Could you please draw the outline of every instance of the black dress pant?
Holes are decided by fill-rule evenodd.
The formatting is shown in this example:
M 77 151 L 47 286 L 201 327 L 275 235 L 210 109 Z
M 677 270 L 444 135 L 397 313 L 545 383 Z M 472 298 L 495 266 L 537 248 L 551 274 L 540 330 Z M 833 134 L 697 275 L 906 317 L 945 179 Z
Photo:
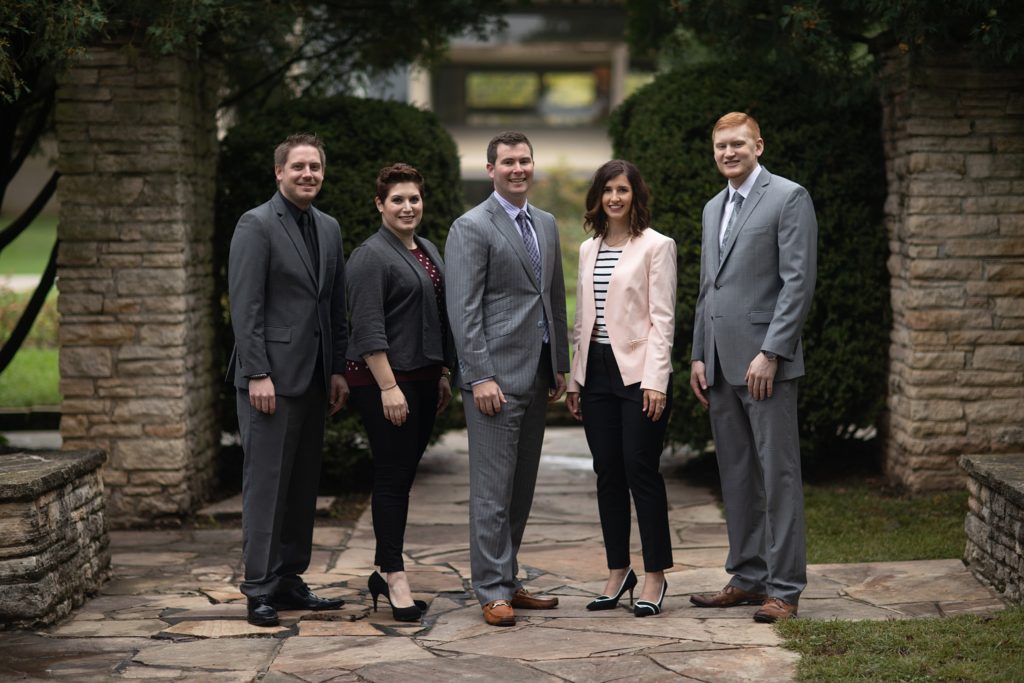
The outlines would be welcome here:
M 609 569 L 621 569 L 630 566 L 629 544 L 631 523 L 630 493 L 636 508 L 645 572 L 661 571 L 673 565 L 665 485 L 659 470 L 659 462 L 672 404 L 671 379 L 665 409 L 659 420 L 653 422 L 642 410 L 644 396 L 639 383 L 624 386 L 610 345 L 593 343 L 590 347 L 586 371 L 586 379 L 580 395 L 584 429 L 593 458 L 597 482 L 598 504 Z
M 319 380 L 322 375 L 322 367 L 318 361 L 314 379 L 305 393 L 295 397 L 277 395 L 275 414 L 261 413 L 250 405 L 248 390 L 238 389 L 236 399 L 243 453 L 243 558 L 245 566 L 241 592 L 248 596 L 269 595 L 303 585 L 300 575 L 307 570 L 311 558 L 316 499 L 320 474 L 327 401 L 325 387 Z
M 351 401 L 359 413 L 366 430 L 373 459 L 373 486 L 371 504 L 372 518 L 376 542 L 375 564 L 384 572 L 404 571 L 403 550 L 409 503 L 409 495 L 419 462 L 428 444 L 435 423 L 438 395 L 438 380 L 398 381 L 409 407 L 407 421 L 399 428 L 384 417 L 381 399 L 381 392 L 376 385 L 351 387 Z

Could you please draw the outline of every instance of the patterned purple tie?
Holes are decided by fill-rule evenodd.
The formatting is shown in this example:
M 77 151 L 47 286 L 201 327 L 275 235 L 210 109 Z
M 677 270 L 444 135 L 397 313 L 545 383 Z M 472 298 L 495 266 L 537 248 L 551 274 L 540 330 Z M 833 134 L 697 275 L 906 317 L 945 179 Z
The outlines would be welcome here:
M 525 249 L 530 259 L 538 283 L 542 283 L 541 274 L 541 259 L 537 243 L 531 233 L 529 218 L 526 211 L 520 211 L 516 218 L 516 222 L 519 228 L 524 244 Z M 543 341 L 549 344 L 549 336 L 547 328 L 547 322 L 545 318 L 544 325 L 544 334 Z
M 520 211 L 516 219 L 526 251 L 530 259 L 538 283 L 541 282 L 541 259 L 537 243 L 534 239 L 530 227 L 529 218 L 526 211 Z

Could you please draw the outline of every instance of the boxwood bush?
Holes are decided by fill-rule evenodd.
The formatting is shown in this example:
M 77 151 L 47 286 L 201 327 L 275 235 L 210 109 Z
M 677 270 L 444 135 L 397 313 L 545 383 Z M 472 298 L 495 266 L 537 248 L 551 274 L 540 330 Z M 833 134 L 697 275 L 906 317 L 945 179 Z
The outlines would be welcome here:
M 432 114 L 404 104 L 342 96 L 319 99 L 306 98 L 254 114 L 233 127 L 221 143 L 217 179 L 215 265 L 224 314 L 220 334 L 221 365 L 225 370 L 233 341 L 228 315 L 226 268 L 231 235 L 242 213 L 268 200 L 276 190 L 273 163 L 273 148 L 292 132 L 315 132 L 324 140 L 326 157 L 324 186 L 314 205 L 337 218 L 341 225 L 346 255 L 380 227 L 380 216 L 374 204 L 376 174 L 382 166 L 401 160 L 416 167 L 425 176 L 424 217 L 419 232 L 442 248 L 449 224 L 463 211 L 458 156 L 454 142 Z M 329 492 L 365 486 L 370 468 L 361 422 L 353 410 L 347 409 L 328 421 L 321 489 Z M 234 391 L 226 382 L 221 406 L 226 431 L 237 430 Z M 439 431 L 456 419 L 450 416 L 439 421 Z
M 728 111 L 747 111 L 759 121 L 765 143 L 761 165 L 806 187 L 814 200 L 819 225 L 817 289 L 804 333 L 807 374 L 800 381 L 800 420 L 805 455 L 824 455 L 851 444 L 854 430 L 875 425 L 884 406 L 890 320 L 887 238 L 882 220 L 886 186 L 878 96 L 870 87 L 852 88 L 809 79 L 785 79 L 769 69 L 709 64 L 681 68 L 664 74 L 634 94 L 613 113 L 610 129 L 616 156 L 636 162 L 652 190 L 652 225 L 675 239 L 679 246 L 676 343 L 674 349 L 675 389 L 680 400 L 671 421 L 670 438 L 702 448 L 711 436 L 708 419 L 688 387 L 694 308 L 698 292 L 702 207 L 726 185 L 714 165 L 710 135 L 717 118 Z

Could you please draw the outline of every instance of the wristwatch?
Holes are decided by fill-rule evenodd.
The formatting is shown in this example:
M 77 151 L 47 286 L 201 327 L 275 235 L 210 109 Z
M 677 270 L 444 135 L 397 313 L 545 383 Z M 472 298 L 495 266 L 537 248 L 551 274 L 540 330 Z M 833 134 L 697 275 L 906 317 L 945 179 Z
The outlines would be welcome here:
M 771 361 L 775 361 L 778 359 L 778 355 L 772 352 L 766 350 L 762 350 L 761 352 L 767 360 Z

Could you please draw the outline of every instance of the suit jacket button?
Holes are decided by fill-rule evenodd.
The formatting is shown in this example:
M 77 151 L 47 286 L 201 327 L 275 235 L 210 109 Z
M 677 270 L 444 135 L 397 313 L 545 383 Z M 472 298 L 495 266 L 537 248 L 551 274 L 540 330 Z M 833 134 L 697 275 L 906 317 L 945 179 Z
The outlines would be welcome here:
M 320 330 L 315 330 L 314 332 L 314 336 L 317 337 L 321 336 L 320 335 Z

